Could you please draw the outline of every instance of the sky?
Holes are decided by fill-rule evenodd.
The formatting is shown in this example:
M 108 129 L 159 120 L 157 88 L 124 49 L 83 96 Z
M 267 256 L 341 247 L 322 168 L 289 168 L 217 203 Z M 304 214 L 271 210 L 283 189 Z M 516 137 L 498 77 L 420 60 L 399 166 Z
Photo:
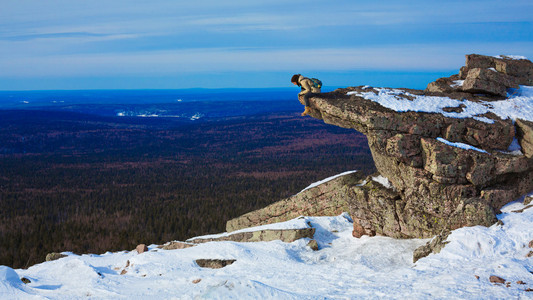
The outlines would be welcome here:
M 509 54 L 533 58 L 533 0 L 433 1 L 424 0 L 376 1 L 337 0 L 333 1 L 297 0 L 288 1 L 210 0 L 183 1 L 179 0 L 157 0 L 149 1 L 127 0 L 102 1 L 52 0 L 3 0 L 0 16 L 0 90 L 79 89 L 137 89 L 290 87 L 290 77 L 296 73 L 321 79 L 325 86 L 344 86 L 365 85 L 421 88 L 439 77 L 455 74 L 464 63 L 465 54 L 476 53 L 488 55 Z

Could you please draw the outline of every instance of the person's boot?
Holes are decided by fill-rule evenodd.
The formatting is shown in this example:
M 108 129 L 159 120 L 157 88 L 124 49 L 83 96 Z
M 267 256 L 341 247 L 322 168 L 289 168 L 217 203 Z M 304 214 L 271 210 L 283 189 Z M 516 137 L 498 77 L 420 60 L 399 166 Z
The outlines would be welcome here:
M 301 116 L 306 116 L 309 112 L 310 111 L 309 107 L 305 106 L 305 108 L 304 112 L 302 112 Z

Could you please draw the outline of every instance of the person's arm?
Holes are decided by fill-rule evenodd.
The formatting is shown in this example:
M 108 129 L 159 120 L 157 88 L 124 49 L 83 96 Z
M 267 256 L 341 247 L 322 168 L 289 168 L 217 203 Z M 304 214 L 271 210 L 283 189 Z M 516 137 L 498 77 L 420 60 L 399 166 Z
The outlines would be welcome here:
M 312 92 L 310 84 L 310 80 L 306 79 L 307 80 L 303 80 L 300 82 L 303 90 L 299 93 L 299 95 L 303 95 Z

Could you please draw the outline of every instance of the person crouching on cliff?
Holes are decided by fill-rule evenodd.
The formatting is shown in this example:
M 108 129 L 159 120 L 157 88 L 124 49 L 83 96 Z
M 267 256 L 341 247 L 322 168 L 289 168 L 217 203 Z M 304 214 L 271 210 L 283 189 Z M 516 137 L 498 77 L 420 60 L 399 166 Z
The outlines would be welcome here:
M 322 83 L 321 81 L 315 78 L 309 78 L 305 77 L 300 74 L 296 74 L 292 76 L 291 81 L 292 83 L 301 87 L 301 91 L 298 95 L 299 97 L 302 96 L 304 97 L 305 109 L 301 115 L 304 116 L 308 114 L 310 109 L 309 108 L 309 98 L 315 94 L 321 93 L 321 89 Z

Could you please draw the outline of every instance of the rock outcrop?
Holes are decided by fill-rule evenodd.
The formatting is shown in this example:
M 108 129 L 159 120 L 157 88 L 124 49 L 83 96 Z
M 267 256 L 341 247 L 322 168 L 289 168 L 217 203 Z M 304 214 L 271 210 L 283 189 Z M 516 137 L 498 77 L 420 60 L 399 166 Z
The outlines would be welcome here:
M 165 250 L 169 250 L 184 249 L 196 246 L 197 245 L 183 242 L 176 241 L 173 241 L 163 245 L 157 246 L 157 248 Z
M 528 205 L 533 204 L 533 195 L 529 195 L 527 196 L 526 196 L 523 203 L 527 206 Z M 530 247 L 533 248 L 533 246 Z M 533 245 L 532 243 L 531 245 Z
M 505 284 L 506 282 L 506 280 L 498 276 L 492 275 L 489 277 L 489 281 L 492 283 L 497 284 Z
M 144 244 L 140 244 L 138 245 L 137 245 L 136 249 L 135 249 L 139 255 L 140 254 L 141 254 L 147 251 L 148 251 L 148 247 Z
M 340 176 L 317 186 L 309 188 L 297 194 L 285 199 L 272 204 L 262 209 L 251 212 L 237 218 L 228 221 L 226 225 L 226 231 L 229 232 L 245 228 L 290 220 L 302 216 L 335 216 L 348 211 L 348 205 L 346 201 L 346 190 L 349 186 L 359 183 L 365 175 L 359 172 L 355 172 L 344 176 Z
M 310 97 L 310 115 L 327 123 L 356 130 L 366 135 L 378 173 L 365 179 L 360 177 L 338 178 L 336 183 L 341 185 L 316 195 L 297 195 L 272 205 L 268 208 L 247 214 L 237 221 L 230 221 L 228 226 L 231 230 L 235 225 L 250 226 L 286 220 L 295 216 L 284 218 L 293 207 L 316 206 L 297 212 L 305 215 L 313 209 L 322 215 L 327 215 L 319 207 L 327 207 L 329 197 L 339 209 L 347 206 L 354 223 L 354 236 L 371 235 L 384 235 L 399 238 L 428 238 L 464 226 L 482 225 L 489 226 L 497 221 L 495 215 L 503 205 L 533 191 L 533 134 L 531 121 L 502 119 L 488 110 L 477 114 L 462 116 L 473 105 L 490 105 L 491 101 L 502 100 L 510 88 L 533 83 L 533 63 L 524 59 L 499 58 L 476 55 L 467 55 L 467 61 L 460 74 L 447 78 L 442 78 L 429 85 L 426 91 L 405 89 L 386 90 L 364 86 L 341 89 Z M 430 104 L 439 108 L 439 112 L 417 112 L 406 109 L 390 109 L 374 100 L 379 97 L 406 102 L 419 101 L 420 105 Z M 374 179 L 380 175 L 388 179 L 391 186 L 384 186 Z M 510 146 L 516 140 L 521 147 L 522 152 L 510 152 Z M 439 107 L 441 101 L 447 101 L 454 104 L 447 107 Z M 319 205 L 312 204 L 314 197 L 322 197 Z
M 466 64 L 460 70 L 459 74 L 446 78 L 441 78 L 427 85 L 426 91 L 431 92 L 439 92 L 448 93 L 457 92 L 480 93 L 502 97 L 506 97 L 508 88 L 518 88 L 519 85 L 533 85 L 533 65 L 528 59 L 517 59 L 505 56 L 493 57 L 474 54 L 466 55 Z
M 24 284 L 28 284 L 31 283 L 31 280 L 25 277 L 22 277 L 21 280 Z
M 338 90 L 311 98 L 311 115 L 328 123 L 357 130 L 367 136 L 376 167 L 381 175 L 389 179 L 395 190 L 387 195 L 376 195 L 352 197 L 348 200 L 356 236 L 379 234 L 398 237 L 430 237 L 450 229 L 474 225 L 490 225 L 496 221 L 495 214 L 503 205 L 533 190 L 533 162 L 528 147 L 531 142 L 531 122 L 518 120 L 516 126 L 511 119 L 503 120 L 491 113 L 468 118 L 459 118 L 448 115 L 455 113 L 460 114 L 465 106 L 443 108 L 444 113 L 403 112 L 387 108 L 364 96 L 370 93 L 379 94 L 380 90 L 368 87 L 358 87 Z M 467 65 L 462 71 L 468 70 L 465 81 L 479 68 L 481 63 L 487 63 L 486 67 L 509 72 L 504 74 L 521 84 L 531 82 L 533 64 L 526 60 L 499 59 L 475 55 L 467 55 Z M 467 94 L 458 86 L 454 92 L 435 92 L 398 89 L 394 97 L 409 99 L 418 96 L 435 96 L 426 101 L 441 101 L 437 96 L 476 102 L 501 99 L 489 91 L 484 91 L 485 95 Z M 526 155 L 514 155 L 505 152 L 516 137 Z M 469 144 L 471 149 L 455 146 L 454 143 Z
M 233 259 L 198 259 L 194 261 L 198 264 L 197 265 L 203 268 L 219 269 L 227 266 L 232 264 L 237 260 Z
M 308 238 L 313 239 L 315 231 L 315 228 L 303 228 L 299 229 L 269 229 L 252 231 L 242 232 L 214 237 L 199 237 L 187 240 L 187 242 L 196 244 L 209 242 L 220 241 L 247 242 L 262 242 L 278 240 L 289 243 L 302 238 Z
M 460 69 L 459 75 L 461 79 L 467 79 L 469 74 L 472 69 L 493 69 L 498 72 L 507 75 L 512 84 L 517 85 L 533 85 L 533 66 L 530 61 L 524 58 L 515 58 L 503 55 L 496 57 L 487 56 L 475 54 L 466 55 L 466 61 L 465 66 Z
M 445 246 L 448 242 L 446 240 L 451 232 L 443 232 L 443 233 L 436 236 L 430 241 L 427 244 L 420 247 L 416 249 L 415 250 L 413 254 L 413 263 L 415 263 L 420 259 L 427 256 L 432 253 L 438 254 Z
M 531 158 L 533 157 L 533 122 L 518 119 L 516 122 L 517 135 L 522 151 L 526 157 Z
M 45 261 L 51 261 L 59 259 L 65 257 L 67 257 L 67 255 L 59 253 L 51 252 L 53 253 L 48 253 L 45 258 Z

